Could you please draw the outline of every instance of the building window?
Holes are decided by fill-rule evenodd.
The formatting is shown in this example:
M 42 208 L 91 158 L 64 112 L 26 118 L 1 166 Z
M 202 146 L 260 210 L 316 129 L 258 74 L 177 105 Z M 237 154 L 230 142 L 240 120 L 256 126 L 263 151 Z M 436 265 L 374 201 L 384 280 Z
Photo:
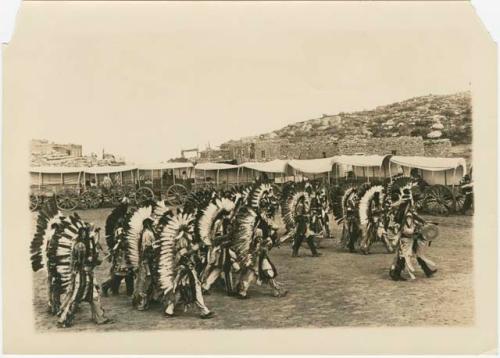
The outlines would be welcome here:
M 392 150 L 391 153 L 392 155 L 396 155 L 397 153 L 397 151 L 396 150 Z
M 265 150 L 262 150 L 261 153 L 261 157 L 264 158 L 266 157 Z
M 326 158 L 326 152 L 322 152 L 323 158 Z

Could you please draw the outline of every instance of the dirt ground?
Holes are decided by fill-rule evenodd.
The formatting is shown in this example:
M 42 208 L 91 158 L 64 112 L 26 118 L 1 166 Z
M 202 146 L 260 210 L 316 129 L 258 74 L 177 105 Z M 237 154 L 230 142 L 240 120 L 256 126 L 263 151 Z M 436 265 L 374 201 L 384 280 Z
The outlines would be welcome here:
M 148 311 L 140 312 L 133 309 L 130 300 L 123 292 L 118 296 L 102 297 L 102 304 L 108 316 L 114 320 L 113 324 L 98 326 L 90 321 L 90 310 L 87 304 L 82 304 L 71 331 L 153 330 L 184 329 L 274 328 L 297 327 L 361 326 L 417 326 L 472 325 L 474 313 L 472 246 L 472 217 L 457 216 L 453 217 L 432 217 L 433 221 L 439 222 L 440 235 L 428 250 L 428 256 L 438 264 L 439 271 L 433 278 L 427 279 L 420 270 L 416 280 L 411 282 L 393 282 L 387 274 L 393 258 L 393 254 L 386 254 L 382 244 L 376 244 L 368 256 L 348 253 L 338 247 L 339 227 L 333 226 L 334 239 L 323 239 L 321 251 L 324 256 L 312 258 L 308 249 L 304 247 L 299 258 L 292 258 L 289 245 L 284 245 L 271 251 L 271 257 L 279 272 L 279 280 L 289 291 L 286 297 L 274 298 L 269 287 L 254 286 L 249 290 L 250 299 L 242 300 L 225 296 L 222 289 L 215 287 L 210 295 L 205 297 L 208 306 L 217 316 L 209 320 L 201 320 L 195 307 L 186 313 L 181 312 L 173 318 L 164 318 L 159 305 L 152 305 Z M 42 271 L 34 273 L 34 305 L 37 330 L 57 330 L 56 318 L 46 313 L 46 273 Z M 97 209 L 78 212 L 85 219 L 104 228 L 104 220 L 111 209 Z M 106 262 L 96 269 L 99 282 L 106 280 L 110 265 Z M 33 224 L 37 220 L 34 213 Z M 105 243 L 101 237 L 103 248 Z

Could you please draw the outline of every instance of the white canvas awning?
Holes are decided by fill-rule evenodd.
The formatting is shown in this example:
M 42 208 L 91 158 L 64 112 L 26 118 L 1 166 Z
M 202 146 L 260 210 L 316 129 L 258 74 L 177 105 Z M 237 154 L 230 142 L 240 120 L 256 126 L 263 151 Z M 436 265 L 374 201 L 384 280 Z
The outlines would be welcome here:
M 325 173 L 330 172 L 335 161 L 335 157 L 331 157 L 327 158 L 316 159 L 302 160 L 291 160 L 287 163 L 294 169 L 303 173 L 316 174 Z
M 335 163 L 343 165 L 347 165 L 359 167 L 381 167 L 386 159 L 390 157 L 390 155 L 384 155 L 386 156 L 380 155 L 342 155 L 334 157 Z
M 136 169 L 143 170 L 166 170 L 175 169 L 190 168 L 194 165 L 190 162 L 167 162 L 165 163 L 157 163 L 143 164 L 139 164 Z
M 203 170 L 207 171 L 214 170 L 220 170 L 237 169 L 238 167 L 239 166 L 223 163 L 214 163 L 208 162 L 206 163 L 200 163 L 195 166 L 196 171 L 197 170 Z
M 447 158 L 431 157 L 409 156 L 393 156 L 390 160 L 391 162 L 405 167 L 414 168 L 431 171 L 444 171 L 461 167 L 463 168 L 463 173 L 466 173 L 466 162 L 464 158 Z
M 240 165 L 240 167 L 245 168 L 251 169 L 256 171 L 270 173 L 285 173 L 288 162 L 284 160 L 277 160 L 279 159 L 267 162 L 247 162 Z
M 83 171 L 84 168 L 78 167 L 65 167 L 51 166 L 47 166 L 45 167 L 31 167 L 30 169 L 30 173 L 54 174 L 78 173 Z
M 103 166 L 91 167 L 83 168 L 82 171 L 88 174 L 106 174 L 123 172 L 128 171 L 134 170 L 137 168 L 134 166 L 128 165 L 124 165 L 122 166 Z

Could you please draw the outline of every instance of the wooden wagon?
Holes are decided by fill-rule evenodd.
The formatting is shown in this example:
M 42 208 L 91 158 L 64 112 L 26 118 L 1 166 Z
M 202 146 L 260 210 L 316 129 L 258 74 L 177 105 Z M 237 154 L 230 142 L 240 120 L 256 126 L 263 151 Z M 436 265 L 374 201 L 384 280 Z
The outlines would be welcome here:
M 38 209 L 45 199 L 51 197 L 55 197 L 57 205 L 61 210 L 73 210 L 78 206 L 80 193 L 82 192 L 81 180 L 82 168 L 56 167 L 34 167 L 30 169 L 30 209 L 34 211 Z
M 423 211 L 432 214 L 446 215 L 452 213 L 461 211 L 464 203 L 464 197 L 460 191 L 459 185 L 461 179 L 467 172 L 465 159 L 461 158 L 449 158 L 408 156 L 392 156 L 390 159 L 390 175 L 401 169 L 405 175 L 410 175 L 420 177 L 428 185 L 424 188 L 422 207 Z

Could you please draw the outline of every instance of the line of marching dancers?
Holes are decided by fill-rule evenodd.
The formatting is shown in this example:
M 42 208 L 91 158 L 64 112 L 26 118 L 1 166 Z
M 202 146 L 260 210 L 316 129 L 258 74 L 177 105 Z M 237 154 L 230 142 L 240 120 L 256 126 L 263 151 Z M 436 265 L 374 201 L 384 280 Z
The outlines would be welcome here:
M 269 255 L 270 251 L 288 240 L 292 241 L 292 257 L 298 257 L 300 248 L 305 240 L 310 249 L 313 257 L 319 257 L 318 239 L 331 236 L 328 211 L 332 211 L 335 218 L 342 227 L 341 243 L 351 251 L 358 249 L 366 255 L 375 241 L 383 242 L 389 252 L 397 251 L 390 273 L 393 280 L 404 280 L 403 272 L 415 278 L 411 259 L 415 258 L 429 278 L 436 272 L 435 264 L 424 256 L 423 250 L 437 234 L 435 226 L 427 224 L 418 214 L 413 197 L 414 179 L 400 176 L 384 185 L 364 184 L 357 186 L 328 188 L 320 182 L 285 183 L 281 189 L 268 183 L 258 182 L 226 191 L 202 190 L 189 194 L 183 206 L 175 208 L 166 206 L 164 202 L 146 202 L 137 207 L 130 205 L 126 199 L 110 213 L 105 222 L 105 236 L 108 252 L 104 258 L 111 263 L 109 279 L 99 285 L 94 276 L 94 270 L 101 262 L 100 229 L 82 219 L 77 213 L 65 215 L 58 210 L 54 200 L 48 200 L 38 214 L 37 227 L 30 247 L 32 268 L 35 272 L 45 267 L 47 274 L 48 296 L 48 311 L 57 317 L 58 326 L 70 327 L 81 302 L 89 302 L 94 322 L 98 324 L 111 323 L 100 303 L 101 295 L 118 294 L 121 283 L 125 281 L 126 291 L 134 308 L 140 311 L 149 309 L 151 302 L 160 302 L 165 317 L 171 317 L 194 305 L 198 308 L 202 319 L 212 318 L 214 314 L 205 304 L 204 295 L 210 294 L 213 285 L 219 282 L 229 296 L 245 299 L 252 284 L 269 284 L 274 297 L 282 297 L 288 293 L 276 279 L 278 272 Z M 280 236 L 276 218 L 279 210 L 285 226 L 285 232 Z

